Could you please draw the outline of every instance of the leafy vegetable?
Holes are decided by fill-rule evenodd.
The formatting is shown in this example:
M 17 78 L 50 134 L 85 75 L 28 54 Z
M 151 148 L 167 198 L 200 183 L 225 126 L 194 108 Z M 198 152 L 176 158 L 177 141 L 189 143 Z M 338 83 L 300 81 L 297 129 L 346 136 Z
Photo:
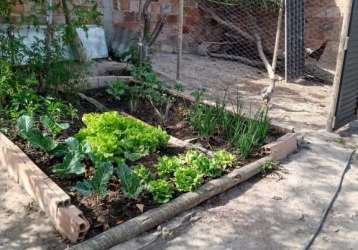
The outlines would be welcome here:
M 244 113 L 242 111 L 242 106 L 238 95 L 234 104 L 233 112 L 227 112 L 227 108 L 226 93 L 224 100 L 220 102 L 216 102 L 216 106 L 209 106 L 201 102 L 203 94 L 203 91 L 197 91 L 192 94 L 196 100 L 188 115 L 188 119 L 190 124 L 203 139 L 209 140 L 215 135 L 220 135 L 229 142 L 233 146 L 238 148 L 238 150 L 243 158 L 247 158 L 255 147 L 263 144 L 267 136 L 270 122 L 268 116 L 268 111 L 266 107 L 254 114 L 247 115 L 249 118 L 244 117 Z
M 142 191 L 143 190 L 143 186 L 141 184 L 141 179 L 133 172 L 129 169 L 127 165 L 122 163 L 121 165 L 120 163 L 116 169 L 117 174 L 119 177 L 121 181 L 122 188 L 123 194 L 129 198 L 133 199 L 137 199 L 137 198 Z
M 169 202 L 172 199 L 174 191 L 170 184 L 165 180 L 161 179 L 157 179 L 159 180 L 154 180 L 150 182 L 149 181 L 148 188 L 150 192 L 153 196 L 154 201 L 161 204 Z
M 49 132 L 53 134 L 54 136 L 58 136 L 61 132 L 68 129 L 69 128 L 69 124 L 67 123 L 59 123 L 57 122 L 49 116 L 47 115 L 43 116 L 41 116 L 40 120 L 44 127 L 49 130 Z
M 156 166 L 158 172 L 160 176 L 165 177 L 167 177 L 173 175 L 176 170 L 180 167 L 181 167 L 183 163 L 182 162 L 179 157 L 172 157 L 164 156 L 159 159 L 159 163 Z
M 105 197 L 108 193 L 108 184 L 113 174 L 113 167 L 111 163 L 107 162 L 103 162 L 101 163 L 97 163 L 95 175 L 91 178 L 93 179 L 82 181 L 83 182 L 78 182 L 75 187 L 75 190 L 82 194 L 82 195 L 87 197 L 91 196 L 96 195 L 97 199 L 101 199 Z
M 53 171 L 55 173 L 59 176 L 61 177 L 65 177 L 72 174 L 79 175 L 83 174 L 85 171 L 85 166 L 82 161 L 86 158 L 86 154 L 90 153 L 90 149 L 88 145 L 83 145 L 83 146 L 79 143 L 77 139 L 70 137 L 65 141 L 66 143 L 66 155 L 65 155 L 63 163 L 54 166 Z
M 177 189 L 182 192 L 188 192 L 193 191 L 198 188 L 201 183 L 202 183 L 203 177 L 197 168 L 193 167 L 182 167 L 178 169 L 177 169 L 175 173 L 175 184 Z
M 121 98 L 125 93 L 128 89 L 128 86 L 121 80 L 116 80 L 118 81 L 113 82 L 110 87 L 106 90 L 107 93 L 117 98 Z
M 133 172 L 141 179 L 141 183 L 144 184 L 148 184 L 152 179 L 153 181 L 153 177 L 149 170 L 144 166 L 142 165 L 137 165 L 136 167 L 135 165 Z
M 123 116 L 114 111 L 101 114 L 86 114 L 83 118 L 86 128 L 81 129 L 76 137 L 83 143 L 90 145 L 94 154 L 101 159 L 112 161 L 124 162 L 125 160 L 135 161 L 146 155 L 150 154 L 159 148 L 164 146 L 168 143 L 169 137 L 162 129 L 151 127 L 140 121 L 133 118 Z
M 233 165 L 236 159 L 234 155 L 230 153 L 225 150 L 221 150 L 214 153 L 213 161 L 215 164 L 220 166 L 224 169 Z
M 29 141 L 33 147 L 38 148 L 43 151 L 49 153 L 55 149 L 58 145 L 53 139 L 49 137 L 42 133 L 39 129 L 34 126 L 34 122 L 32 118 L 30 116 L 24 115 L 18 119 L 17 123 L 17 127 L 22 138 Z

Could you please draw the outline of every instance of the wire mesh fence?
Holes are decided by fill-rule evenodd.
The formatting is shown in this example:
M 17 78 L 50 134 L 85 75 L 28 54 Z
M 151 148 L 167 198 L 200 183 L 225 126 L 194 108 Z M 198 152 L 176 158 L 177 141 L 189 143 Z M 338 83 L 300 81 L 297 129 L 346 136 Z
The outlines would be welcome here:
M 216 2 L 208 0 L 200 0 L 197 5 L 201 15 L 199 22 L 191 29 L 184 30 L 184 47 L 185 51 L 200 55 L 232 61 L 239 65 L 243 63 L 252 66 L 257 67 L 265 71 L 264 59 L 271 64 L 274 52 L 279 12 L 279 2 L 253 1 L 234 1 Z
M 188 69 L 192 69 L 202 61 L 202 67 L 215 67 L 208 62 L 216 61 L 216 65 L 231 69 L 231 74 L 241 76 L 249 74 L 256 79 L 279 79 L 284 78 L 293 80 L 307 77 L 312 80 L 332 81 L 339 42 L 339 37 L 342 15 L 340 11 L 341 7 L 334 1 L 328 1 L 325 6 L 318 0 L 184 0 L 184 18 L 182 23 L 179 15 L 180 1 L 164 0 L 153 1 L 145 0 L 137 1 L 129 1 L 128 14 L 123 21 L 139 34 L 135 43 L 145 47 L 145 52 L 161 70 L 172 74 L 173 78 L 184 73 Z M 183 55 L 182 67 L 178 67 L 177 62 L 178 53 Z M 182 51 L 178 40 L 180 33 L 182 37 Z M 120 40 L 127 36 L 123 33 L 119 38 L 114 40 Z M 248 81 L 245 77 L 237 81 Z

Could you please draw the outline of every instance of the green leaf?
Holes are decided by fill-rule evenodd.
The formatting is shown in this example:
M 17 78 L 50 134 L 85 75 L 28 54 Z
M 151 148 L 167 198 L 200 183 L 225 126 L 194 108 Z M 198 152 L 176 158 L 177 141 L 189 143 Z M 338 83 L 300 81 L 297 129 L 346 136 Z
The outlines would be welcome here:
M 79 192 L 82 195 L 86 197 L 92 196 L 94 192 L 92 185 L 90 181 L 85 181 L 81 182 L 77 182 L 76 187 L 75 185 L 75 190 Z
M 124 157 L 129 160 L 133 162 L 134 162 L 140 159 L 143 155 L 139 153 L 134 153 L 124 152 Z
M 27 139 L 34 147 L 46 152 L 49 153 L 56 148 L 58 144 L 51 138 L 43 135 L 40 131 L 36 129 L 29 132 L 26 137 L 27 137 Z
M 65 177 L 72 174 L 79 175 L 83 174 L 85 171 L 85 165 L 83 164 L 83 160 L 84 160 L 86 156 L 86 152 L 85 152 L 77 139 L 70 137 L 65 141 L 66 143 L 67 152 L 64 158 L 64 159 L 63 163 L 59 164 L 54 167 L 53 172 L 60 176 L 61 177 Z
M 161 179 L 157 180 L 154 180 L 150 182 L 149 181 L 148 188 L 150 192 L 153 196 L 154 201 L 158 203 L 163 204 L 169 202 L 173 197 L 174 191 L 170 184 L 165 180 Z
M 116 170 L 117 174 L 121 180 L 122 190 L 125 196 L 132 199 L 137 199 L 137 198 L 142 191 L 143 190 L 143 186 L 141 184 L 141 180 L 135 173 L 130 170 L 126 164 L 119 164 Z
M 33 128 L 34 127 L 34 123 L 32 117 L 25 115 L 24 115 L 20 117 L 17 122 L 17 128 L 18 128 L 21 135 L 25 137 Z
M 53 119 L 47 115 L 43 116 L 41 116 L 40 119 L 41 122 L 47 130 L 48 129 L 52 134 L 56 135 L 55 136 L 59 134 L 63 131 L 69 128 L 71 126 L 67 123 L 58 123 Z
M 84 196 L 87 197 L 95 195 L 99 197 L 100 198 L 104 198 L 108 193 L 108 184 L 113 174 L 113 167 L 111 163 L 107 162 L 102 162 L 102 163 L 96 166 L 96 170 L 95 174 L 92 179 L 77 183 L 74 189 Z
M 33 147 L 38 148 L 43 151 L 49 153 L 55 149 L 58 146 L 56 142 L 51 138 L 44 135 L 39 129 L 35 128 L 34 127 L 34 122 L 33 120 L 30 116 L 24 115 L 18 119 L 17 123 L 17 127 L 20 133 L 21 137 L 30 142 Z
M 101 198 L 104 198 L 108 193 L 108 184 L 110 180 L 113 175 L 113 167 L 111 163 L 109 162 L 102 162 L 96 166 L 96 172 L 94 176 L 91 181 L 93 188 L 94 192 Z
M 143 184 L 147 184 L 154 179 L 150 171 L 143 165 L 138 165 L 134 168 L 133 172 L 141 179 L 141 183 Z

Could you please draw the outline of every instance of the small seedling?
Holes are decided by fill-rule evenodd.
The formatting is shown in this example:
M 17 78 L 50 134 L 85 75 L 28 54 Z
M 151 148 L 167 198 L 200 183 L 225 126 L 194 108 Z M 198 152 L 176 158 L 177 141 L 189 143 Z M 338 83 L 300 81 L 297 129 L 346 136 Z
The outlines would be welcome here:
M 275 161 L 269 160 L 271 161 L 268 161 L 263 165 L 261 169 L 261 173 L 264 175 L 266 175 L 278 169 L 279 163 Z

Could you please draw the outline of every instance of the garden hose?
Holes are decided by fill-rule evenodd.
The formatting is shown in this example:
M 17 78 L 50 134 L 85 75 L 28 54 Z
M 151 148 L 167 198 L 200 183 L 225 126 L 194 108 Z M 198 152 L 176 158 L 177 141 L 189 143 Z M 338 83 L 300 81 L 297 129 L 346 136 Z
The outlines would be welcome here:
M 310 249 L 314 242 L 317 237 L 320 233 L 326 220 L 328 215 L 334 204 L 341 190 L 345 175 L 349 171 L 351 164 L 352 159 L 356 151 L 357 150 L 353 150 L 351 154 L 341 176 L 340 181 L 336 190 L 328 206 L 325 210 L 317 228 L 315 232 L 311 238 L 305 245 L 303 249 L 306 250 Z

